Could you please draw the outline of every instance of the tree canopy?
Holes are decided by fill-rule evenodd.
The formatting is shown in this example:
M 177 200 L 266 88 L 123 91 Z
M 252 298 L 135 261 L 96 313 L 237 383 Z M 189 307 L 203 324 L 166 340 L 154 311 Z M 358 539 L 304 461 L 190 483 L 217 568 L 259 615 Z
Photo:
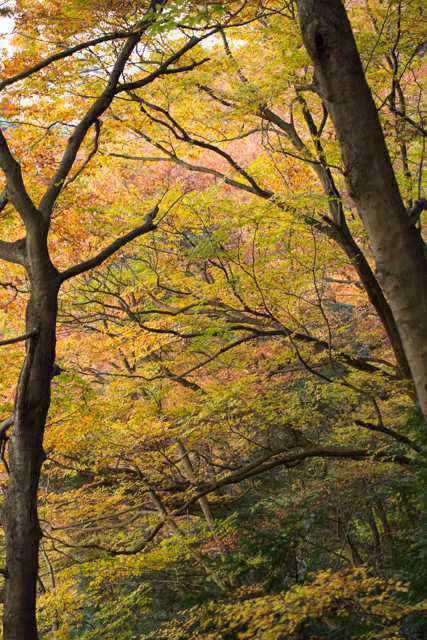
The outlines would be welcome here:
M 245 0 L 228 2 L 181 0 L 20 0 L 0 4 L 5 28 L 0 75 L 0 437 L 2 498 L 1 571 L 4 640 L 306 640 L 347 638 L 421 640 L 427 631 L 426 566 L 427 269 L 423 236 L 425 140 L 425 3 L 420 0 Z

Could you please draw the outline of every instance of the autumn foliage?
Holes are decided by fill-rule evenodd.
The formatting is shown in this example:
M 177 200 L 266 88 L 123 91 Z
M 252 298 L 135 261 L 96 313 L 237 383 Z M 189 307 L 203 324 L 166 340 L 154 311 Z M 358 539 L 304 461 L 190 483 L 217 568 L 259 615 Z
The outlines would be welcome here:
M 301 34 L 298 2 L 275 0 L 238 2 L 57 0 L 17 0 L 4 10 L 0 87 L 1 141 L 0 286 L 0 437 L 5 535 L 1 539 L 5 611 L 4 640 L 308 640 L 345 638 L 421 640 L 427 631 L 425 483 L 427 443 L 419 374 L 389 291 L 380 276 L 375 245 L 347 179 L 342 143 Z M 374 101 L 416 250 L 423 253 L 425 134 L 425 6 L 421 0 L 345 1 L 363 68 Z M 28 613 L 29 637 L 15 629 L 17 596 L 11 596 L 20 554 L 13 545 L 22 509 L 26 510 L 35 554 L 33 575 L 38 620 Z M 18 497 L 28 483 L 34 497 Z

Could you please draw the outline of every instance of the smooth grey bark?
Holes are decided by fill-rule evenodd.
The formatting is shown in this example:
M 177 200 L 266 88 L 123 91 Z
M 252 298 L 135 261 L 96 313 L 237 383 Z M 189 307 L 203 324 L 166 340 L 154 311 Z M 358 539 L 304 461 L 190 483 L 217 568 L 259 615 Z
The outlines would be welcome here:
M 421 240 L 406 211 L 397 183 L 374 101 L 366 80 L 348 17 L 341 0 L 299 0 L 299 20 L 305 46 L 314 64 L 316 84 L 332 119 L 341 150 L 348 189 L 369 236 L 375 258 L 377 273 L 394 316 L 413 378 L 421 410 L 427 420 L 427 265 Z

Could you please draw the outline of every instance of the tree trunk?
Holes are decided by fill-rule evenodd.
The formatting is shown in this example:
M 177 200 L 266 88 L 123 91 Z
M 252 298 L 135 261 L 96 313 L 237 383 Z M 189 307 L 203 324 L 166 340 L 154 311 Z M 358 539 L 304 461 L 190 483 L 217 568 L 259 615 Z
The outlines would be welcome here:
M 394 316 L 412 374 L 423 416 L 427 418 L 427 265 L 419 236 L 409 219 L 400 194 L 373 99 L 365 77 L 349 21 L 341 0 L 299 0 L 299 17 L 305 46 L 314 63 L 316 83 L 331 116 L 340 145 L 349 192 L 357 207 L 372 244 L 378 275 Z
M 36 335 L 27 341 L 26 357 L 17 388 L 13 429 L 10 440 L 9 459 L 10 474 L 4 511 L 4 520 L 6 543 L 6 573 L 4 619 L 4 640 L 37 640 L 36 605 L 39 547 L 41 535 L 37 510 L 37 494 L 41 468 L 44 459 L 43 442 L 44 426 L 50 403 L 50 391 L 52 372 L 55 356 L 55 330 L 57 310 L 58 283 L 56 279 L 56 272 L 52 269 L 51 273 L 41 281 L 33 281 L 31 297 L 27 309 L 26 331 L 37 330 Z

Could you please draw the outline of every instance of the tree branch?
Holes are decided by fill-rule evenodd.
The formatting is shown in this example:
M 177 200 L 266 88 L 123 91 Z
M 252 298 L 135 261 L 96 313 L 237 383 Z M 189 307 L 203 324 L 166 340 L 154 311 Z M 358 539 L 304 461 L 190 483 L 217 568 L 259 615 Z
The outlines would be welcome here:
M 25 246 L 26 240 L 23 238 L 14 242 L 8 242 L 0 240 L 0 259 L 9 262 L 26 266 L 26 261 Z
M 187 71 L 203 63 L 208 59 L 206 58 L 199 62 L 194 62 L 191 64 L 181 68 L 169 69 L 169 67 L 181 58 L 186 53 L 192 49 L 198 44 L 212 35 L 219 31 L 219 27 L 209 30 L 209 32 L 198 37 L 193 36 L 177 51 L 164 61 L 156 70 L 139 80 L 118 85 L 115 93 L 126 92 L 141 88 L 149 84 L 159 77 L 165 75 L 182 71 Z
M 7 418 L 1 422 L 0 423 L 0 438 L 4 435 L 7 430 L 13 425 L 14 420 L 14 416 L 13 414 L 8 418 Z
M 76 180 L 90 162 L 97 152 L 99 148 L 99 140 L 101 131 L 102 121 L 98 119 L 95 122 L 95 134 L 94 139 L 93 146 L 87 157 L 80 167 L 73 176 L 69 178 L 67 182 L 65 183 L 64 188 Z
M 195 492 L 183 505 L 170 513 L 168 517 L 177 517 L 188 513 L 188 509 L 202 498 L 225 486 L 233 485 L 271 470 L 279 466 L 293 466 L 295 463 L 314 458 L 333 459 L 348 459 L 356 461 L 375 460 L 396 463 L 407 467 L 414 463 L 411 459 L 403 455 L 372 452 L 364 449 L 351 449 L 335 447 L 315 447 L 292 453 L 279 451 L 247 465 L 239 470 L 227 474 L 220 480 L 198 485 L 193 485 Z M 57 539 L 60 543 L 72 548 L 93 549 L 107 553 L 113 556 L 138 554 L 155 538 L 167 522 L 167 518 L 162 518 L 142 542 L 128 549 L 113 549 L 95 543 L 81 544 L 77 545 Z M 43 534 L 54 539 L 50 534 Z
M 154 230 L 156 226 L 153 222 L 160 208 L 156 205 L 147 215 L 143 224 L 121 237 L 117 239 L 102 251 L 93 257 L 72 267 L 59 274 L 60 281 L 64 282 L 66 280 L 90 270 L 102 264 L 108 258 L 118 251 L 122 247 L 134 239 L 144 234 Z
M 134 156 L 111 152 L 107 155 L 114 157 L 144 162 L 172 162 L 190 171 L 211 175 L 218 178 L 228 185 L 255 195 L 259 195 L 258 191 L 248 184 L 234 180 L 223 173 L 215 169 L 201 165 L 192 164 L 180 158 L 176 155 L 163 148 L 163 151 L 169 155 L 166 157 L 154 157 Z M 144 136 L 144 138 L 154 146 L 158 145 Z
M 355 424 L 369 430 L 382 433 L 408 446 L 418 453 L 422 453 L 422 449 L 408 437 L 399 433 L 393 429 L 361 420 L 356 419 Z
M 38 334 L 38 330 L 36 329 L 32 329 L 31 331 L 16 337 L 3 340 L 0 341 L 0 346 L 5 346 L 11 344 L 17 343 L 28 339 L 37 335 Z
M 4 173 L 6 178 L 7 191 L 7 195 L 16 208 L 26 226 L 37 216 L 38 212 L 26 190 L 23 179 L 20 165 L 14 157 L 11 152 L 3 132 L 0 129 L 0 166 Z
M 140 22 L 136 31 L 128 37 L 117 58 L 109 76 L 107 85 L 82 118 L 69 139 L 58 168 L 40 203 L 40 208 L 46 220 L 50 219 L 53 207 L 63 187 L 65 181 L 73 165 L 81 145 L 88 131 L 109 107 L 118 91 L 119 80 L 134 49 L 146 29 L 152 24 L 156 17 L 154 11 L 159 4 L 158 0 L 152 0 L 145 16 Z
M 8 203 L 9 200 L 7 194 L 7 189 L 4 189 L 0 196 L 0 213 L 5 208 Z
M 243 177 L 252 188 L 255 194 L 265 199 L 269 199 L 275 194 L 269 190 L 262 188 L 254 178 L 228 153 L 218 146 L 211 143 L 200 140 L 191 136 L 179 122 L 171 115 L 170 111 L 156 104 L 150 103 L 132 92 L 129 92 L 132 98 L 140 104 L 140 108 L 143 113 L 154 122 L 166 128 L 179 140 L 200 148 L 211 151 L 220 156 L 238 173 Z M 150 109 L 160 113 L 166 117 L 167 121 L 161 119 L 155 116 L 146 109 Z
M 427 137 L 427 130 L 423 126 L 419 124 L 411 118 L 405 113 L 401 110 L 398 109 L 392 105 L 391 101 L 389 101 L 388 104 L 390 111 L 404 120 L 419 132 L 422 136 Z
M 124 39 L 134 35 L 133 32 L 125 31 L 117 31 L 70 47 L 51 55 L 38 63 L 13 76 L 4 79 L 0 81 L 0 91 L 9 86 L 34 74 L 57 61 L 72 56 L 73 54 L 93 46 L 116 39 Z
M 406 456 L 398 454 L 390 454 L 374 452 L 363 449 L 351 449 L 335 447 L 315 447 L 298 452 L 279 454 L 274 454 L 250 464 L 243 468 L 235 472 L 230 473 L 220 480 L 196 487 L 198 490 L 174 515 L 185 513 L 188 507 L 197 502 L 200 498 L 213 492 L 225 486 L 231 485 L 261 474 L 266 472 L 278 466 L 287 466 L 293 463 L 313 458 L 348 459 L 358 461 L 369 460 L 369 459 L 395 463 L 406 466 L 412 465 L 412 460 Z
M 416 201 L 413 206 L 409 209 L 407 211 L 411 224 L 416 225 L 420 217 L 422 212 L 427 209 L 427 199 L 422 198 L 422 199 Z

